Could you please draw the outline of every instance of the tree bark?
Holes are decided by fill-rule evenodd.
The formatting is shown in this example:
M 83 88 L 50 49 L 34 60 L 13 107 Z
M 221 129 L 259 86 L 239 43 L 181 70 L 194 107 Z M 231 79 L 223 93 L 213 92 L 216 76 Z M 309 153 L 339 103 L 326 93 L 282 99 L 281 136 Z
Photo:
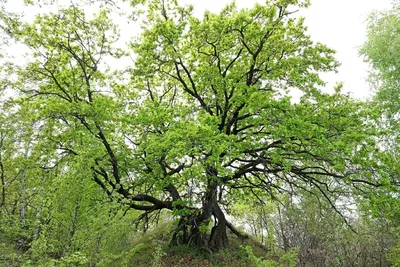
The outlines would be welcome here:
M 206 191 L 203 197 L 202 209 L 195 209 L 189 214 L 181 217 L 173 235 L 171 244 L 173 245 L 184 244 L 193 246 L 210 251 L 217 251 L 228 246 L 227 227 L 227 222 L 224 214 L 217 201 L 217 191 L 218 186 L 216 176 L 215 177 L 216 171 L 211 168 L 207 170 L 208 177 L 208 182 Z M 210 234 L 207 233 L 208 227 L 213 216 L 215 220 L 215 223 L 211 230 Z
M 0 208 L 3 208 L 3 206 L 6 210 L 7 212 L 6 205 L 6 192 L 5 185 L 6 187 L 5 180 L 5 171 L 3 162 L 3 158 L 1 152 L 0 153 L 0 171 L 1 189 L 1 197 Z M 3 149 L 4 136 L 1 136 L 0 141 L 0 150 Z
M 224 214 L 220 207 L 216 203 L 213 207 L 213 214 L 217 221 L 213 228 L 212 228 L 208 244 L 210 249 L 213 251 L 217 251 L 222 248 L 224 248 L 228 246 L 228 238 L 226 228 L 227 230 L 227 222 Z
M 5 185 L 5 181 L 4 166 L 2 162 L 1 153 L 0 154 L 0 172 L 1 188 L 2 188 L 1 193 L 1 197 L 0 208 L 3 207 L 5 207 L 6 203 L 6 196 Z
M 183 244 L 192 246 L 209 251 L 209 250 L 215 252 L 228 246 L 228 241 L 227 230 L 228 224 L 224 214 L 218 205 L 215 205 L 212 212 L 212 215 L 215 219 L 215 224 L 212 228 L 210 234 L 208 234 L 208 226 L 212 216 L 207 217 L 203 210 L 194 210 L 190 215 L 182 216 L 173 234 L 171 245 L 175 246 Z

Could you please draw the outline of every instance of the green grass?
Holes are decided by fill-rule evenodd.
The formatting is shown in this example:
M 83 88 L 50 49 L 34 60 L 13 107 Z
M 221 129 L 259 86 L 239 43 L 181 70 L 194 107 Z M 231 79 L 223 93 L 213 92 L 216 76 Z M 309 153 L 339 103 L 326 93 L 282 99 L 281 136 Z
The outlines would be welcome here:
M 205 266 L 209 267 L 230 266 L 254 266 L 243 248 L 244 246 L 250 246 L 255 256 L 260 257 L 266 256 L 267 252 L 260 243 L 250 238 L 242 241 L 233 235 L 229 234 L 229 247 L 217 253 L 210 254 L 209 252 L 183 245 L 172 247 L 168 246 L 171 239 L 171 234 L 173 230 L 173 226 L 169 224 L 164 224 L 150 231 L 132 242 L 133 247 L 127 255 L 115 262 L 113 266 L 159 267 L 176 267 Z
M 211 253 L 207 251 L 183 245 L 170 247 L 169 245 L 174 228 L 174 223 L 165 223 L 158 226 L 142 235 L 138 236 L 137 233 L 130 237 L 125 236 L 120 245 L 109 251 L 105 251 L 95 257 L 86 256 L 83 251 L 75 253 L 59 259 L 49 257 L 37 259 L 33 261 L 30 258 L 30 254 L 17 254 L 13 247 L 0 243 L 0 255 L 2 254 L 7 258 L 4 262 L 0 260 L 0 266 L 31 267 L 35 266 L 52 267 L 87 267 L 91 266 L 102 267 L 189 267 L 193 266 L 206 267 L 224 267 L 222 266 L 238 267 L 245 266 L 268 267 L 295 266 L 293 265 L 288 265 L 287 261 L 275 262 L 270 261 L 271 258 L 280 259 L 275 255 L 270 255 L 264 246 L 251 237 L 244 240 L 239 239 L 234 235 L 229 232 L 229 247 L 216 253 Z

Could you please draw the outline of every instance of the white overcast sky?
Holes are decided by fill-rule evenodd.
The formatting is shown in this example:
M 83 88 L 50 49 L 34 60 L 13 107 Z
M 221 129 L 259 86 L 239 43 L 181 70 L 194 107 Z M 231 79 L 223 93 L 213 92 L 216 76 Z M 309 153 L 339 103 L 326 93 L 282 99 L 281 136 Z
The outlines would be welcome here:
M 326 44 L 337 51 L 336 57 L 342 64 L 337 75 L 329 75 L 328 80 L 330 86 L 339 81 L 343 81 L 345 90 L 351 92 L 353 96 L 360 98 L 365 97 L 370 95 L 370 90 L 366 80 L 368 73 L 368 65 L 358 56 L 358 49 L 366 41 L 366 19 L 369 13 L 373 10 L 380 10 L 391 7 L 391 0 L 311 0 L 312 6 L 303 14 L 306 18 L 306 22 L 309 28 L 309 32 L 314 40 L 319 41 Z
M 327 45 L 337 51 L 336 58 L 342 63 L 338 74 L 331 73 L 323 76 L 324 80 L 328 82 L 327 89 L 333 88 L 336 82 L 344 82 L 344 91 L 351 92 L 352 96 L 359 98 L 364 98 L 370 96 L 371 92 L 366 81 L 368 73 L 368 66 L 358 55 L 358 49 L 362 45 L 366 38 L 366 19 L 369 13 L 374 10 L 380 10 L 391 7 L 391 0 L 311 0 L 311 7 L 301 11 L 301 15 L 305 17 L 309 33 L 314 41 L 317 41 Z M 189 3 L 194 5 L 196 15 L 200 15 L 206 10 L 217 12 L 232 0 L 179 0 L 180 3 Z M 262 3 L 266 0 L 236 0 L 237 7 L 251 7 L 256 3 Z M 22 6 L 22 0 L 9 0 L 8 4 L 18 11 Z M 121 35 L 124 35 L 124 30 L 132 31 L 132 25 L 124 25 L 121 30 Z M 33 16 L 34 11 L 24 13 L 28 17 Z M 58 0 L 61 2 L 66 0 Z
M 301 15 L 305 17 L 309 33 L 314 40 L 325 44 L 337 51 L 336 57 L 342 64 L 337 75 L 332 73 L 322 77 L 328 82 L 327 87 L 332 87 L 341 80 L 344 84 L 344 90 L 350 92 L 352 96 L 359 98 L 363 98 L 370 95 L 370 91 L 366 79 L 368 72 L 368 66 L 358 55 L 358 50 L 365 40 L 366 36 L 366 27 L 365 20 L 369 13 L 374 10 L 380 10 L 391 7 L 391 0 L 311 0 L 311 7 L 301 12 Z M 179 2 L 193 4 L 197 13 L 201 13 L 205 10 L 218 11 L 232 0 L 182 0 Z M 236 0 L 237 7 L 252 7 L 256 2 L 261 3 L 266 2 L 263 0 Z

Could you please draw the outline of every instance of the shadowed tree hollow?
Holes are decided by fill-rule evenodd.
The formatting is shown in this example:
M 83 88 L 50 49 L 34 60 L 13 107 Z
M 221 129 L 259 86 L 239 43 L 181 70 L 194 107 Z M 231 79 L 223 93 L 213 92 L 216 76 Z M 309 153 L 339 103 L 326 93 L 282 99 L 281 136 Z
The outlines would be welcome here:
M 374 165 L 369 161 L 375 146 L 373 140 L 373 125 L 368 123 L 368 115 L 361 103 L 340 92 L 340 86 L 330 95 L 319 90 L 324 84 L 317 74 L 334 70 L 338 65 L 333 56 L 334 51 L 319 43 L 314 43 L 307 34 L 302 18 L 295 16 L 297 9 L 309 6 L 307 1 L 277 0 L 239 11 L 232 3 L 217 14 L 207 12 L 200 18 L 193 15 L 193 7 L 179 5 L 173 1 L 151 1 L 144 7 L 143 20 L 144 29 L 124 52 L 114 44 L 118 40 L 117 27 L 110 19 L 110 13 L 105 9 L 89 20 L 84 12 L 75 7 L 60 10 L 57 14 L 41 15 L 32 23 L 24 23 L 11 16 L 3 17 L 3 26 L 11 37 L 27 46 L 31 52 L 26 63 L 15 63 L 9 70 L 16 78 L 8 83 L 19 92 L 19 104 L 40 126 L 36 132 L 58 156 L 54 161 L 81 160 L 92 172 L 92 178 L 111 199 L 133 209 L 143 211 L 142 221 L 162 210 L 170 210 L 179 220 L 172 236 L 172 244 L 188 244 L 215 251 L 228 245 L 227 230 L 244 238 L 227 219 L 232 204 L 238 201 L 248 203 L 267 201 L 282 193 L 306 193 L 324 198 L 336 209 L 329 196 L 338 192 L 347 192 L 365 185 L 378 185 L 374 180 Z M 134 62 L 125 68 L 116 65 L 127 65 L 127 55 L 131 55 Z M 294 93 L 300 97 L 294 100 L 290 97 Z

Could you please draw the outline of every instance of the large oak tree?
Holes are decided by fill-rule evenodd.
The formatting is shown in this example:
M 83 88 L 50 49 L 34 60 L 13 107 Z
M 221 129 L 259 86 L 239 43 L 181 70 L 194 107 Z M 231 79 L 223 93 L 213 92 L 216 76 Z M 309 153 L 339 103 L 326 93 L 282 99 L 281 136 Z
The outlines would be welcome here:
M 306 32 L 303 19 L 296 16 L 295 11 L 308 5 L 308 1 L 286 0 L 267 1 L 250 9 L 238 10 L 232 3 L 217 14 L 207 12 L 200 18 L 193 15 L 193 7 L 180 6 L 174 1 L 149 1 L 145 7 L 142 19 L 143 30 L 126 51 L 117 48 L 118 35 L 109 11 L 104 9 L 91 19 L 75 6 L 63 9 L 56 14 L 41 14 L 31 24 L 7 15 L 3 17 L 3 28 L 17 42 L 25 44 L 31 51 L 25 62 L 15 62 L 9 70 L 12 87 L 19 92 L 18 105 L 33 120 L 39 123 L 38 134 L 55 153 L 52 164 L 72 158 L 84 163 L 91 170 L 92 178 L 111 199 L 144 213 L 139 219 L 144 219 L 161 210 L 170 210 L 179 220 L 173 236 L 172 244 L 189 244 L 215 251 L 228 245 L 227 229 L 243 237 L 227 219 L 232 203 L 266 201 L 282 193 L 307 193 L 326 199 L 333 208 L 338 209 L 329 196 L 369 185 L 380 185 L 375 176 L 379 162 L 370 160 L 376 150 L 373 137 L 375 130 L 362 103 L 355 101 L 340 91 L 340 86 L 332 93 L 322 93 L 324 83 L 319 76 L 320 72 L 334 71 L 338 65 L 333 56 L 333 50 L 319 43 L 314 43 Z M 127 54 L 133 59 L 133 64 L 127 64 Z M 291 98 L 292 94 L 300 95 L 298 99 Z

